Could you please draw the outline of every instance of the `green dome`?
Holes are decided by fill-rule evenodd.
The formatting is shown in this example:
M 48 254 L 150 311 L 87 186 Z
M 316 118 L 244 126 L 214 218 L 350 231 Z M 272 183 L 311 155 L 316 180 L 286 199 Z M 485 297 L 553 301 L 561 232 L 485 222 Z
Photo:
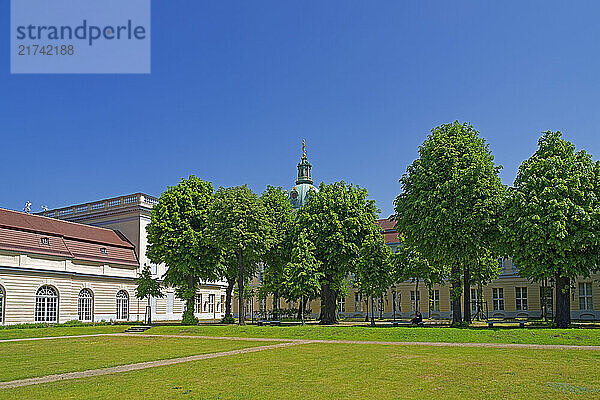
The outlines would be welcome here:
M 298 174 L 295 186 L 291 190 L 288 196 L 290 202 L 294 209 L 298 209 L 305 204 L 308 197 L 309 192 L 312 191 L 318 192 L 318 189 L 313 184 L 313 180 L 311 174 L 311 170 L 312 166 L 307 159 L 304 140 L 303 141 L 303 155 L 299 164 L 298 165 Z

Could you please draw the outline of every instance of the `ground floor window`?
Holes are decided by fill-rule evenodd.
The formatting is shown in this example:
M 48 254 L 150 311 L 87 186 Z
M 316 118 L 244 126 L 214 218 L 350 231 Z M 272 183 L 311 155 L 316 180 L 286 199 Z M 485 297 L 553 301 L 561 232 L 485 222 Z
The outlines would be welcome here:
M 215 295 L 213 294 L 209 294 L 208 305 L 208 312 L 210 313 L 214 313 L 215 311 Z
M 525 287 L 517 287 L 515 288 L 516 294 L 516 310 L 523 310 L 523 311 L 528 309 L 527 292 L 527 288 Z
M 117 310 L 116 316 L 117 320 L 128 320 L 129 316 L 129 297 L 126 291 L 122 290 L 117 293 L 116 300 L 116 304 Z
M 220 297 L 220 302 L 217 308 L 217 311 L 224 312 L 225 310 L 225 297 L 226 296 L 222 295 Z
M 4 312 L 5 296 L 5 292 L 2 286 L 0 286 L 0 324 L 3 324 L 4 322 Z
M 500 310 L 504 310 L 504 303 L 503 288 L 493 288 L 492 290 L 493 310 L 495 311 Z
M 420 292 L 418 291 L 412 291 L 410 292 L 411 306 L 411 310 L 409 311 L 413 312 L 417 310 L 417 306 L 420 300 Z
M 52 286 L 41 286 L 36 293 L 35 322 L 51 322 L 55 323 L 58 322 L 58 292 Z
M 481 294 L 479 290 L 477 289 L 471 288 L 471 312 L 476 314 L 479 310 L 479 303 L 481 299 Z
M 88 289 L 83 289 L 79 292 L 78 299 L 78 317 L 80 321 L 85 322 L 93 322 L 93 296 L 92 292 Z
M 195 308 L 194 312 L 197 313 L 201 313 L 202 311 L 202 294 L 198 294 L 200 293 L 196 294 L 195 299 L 194 308 Z
M 355 293 L 354 298 L 354 306 L 355 312 L 362 312 L 362 301 L 361 296 L 359 293 Z
M 432 290 L 431 292 L 430 303 L 431 311 L 435 311 L 439 312 L 440 310 L 440 301 L 439 290 Z
M 345 298 L 341 298 L 339 299 L 338 300 L 338 311 L 341 312 L 346 312 L 345 309 Z
M 592 299 L 592 284 L 588 282 L 586 283 L 579 283 L 579 310 L 593 310 Z

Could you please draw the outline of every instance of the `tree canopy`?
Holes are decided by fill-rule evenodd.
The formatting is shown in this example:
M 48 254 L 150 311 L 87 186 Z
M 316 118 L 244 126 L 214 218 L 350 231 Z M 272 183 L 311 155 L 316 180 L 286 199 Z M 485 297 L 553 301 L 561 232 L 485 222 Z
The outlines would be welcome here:
M 239 322 L 242 326 L 245 322 L 244 303 L 244 285 L 248 275 L 255 271 L 257 265 L 272 243 L 273 226 L 269 218 L 265 207 L 256 194 L 245 185 L 228 188 L 219 188 L 215 194 L 210 216 L 210 224 L 214 243 L 231 259 L 235 255 L 238 267 L 238 288 Z
M 396 198 L 395 205 L 398 231 L 404 235 L 409 246 L 419 252 L 433 265 L 448 265 L 451 270 L 450 276 L 453 286 L 454 322 L 462 322 L 460 299 L 461 290 L 460 276 L 463 272 L 466 287 L 470 286 L 469 265 L 474 264 L 482 266 L 481 262 L 490 259 L 485 257 L 495 246 L 499 236 L 499 217 L 505 190 L 498 175 L 501 166 L 497 166 L 486 142 L 471 125 L 457 121 L 434 128 L 419 150 L 419 158 L 410 165 L 401 179 L 402 193 Z M 487 262 L 483 265 L 492 271 L 497 264 Z M 465 318 L 470 320 L 470 308 L 465 306 Z M 469 290 L 465 290 L 465 305 L 469 303 Z
M 369 200 L 367 190 L 353 185 L 348 185 L 343 181 L 330 184 L 321 183 L 318 192 L 311 192 L 305 205 L 297 211 L 297 229 L 305 232 L 309 241 L 314 244 L 315 248 L 314 256 L 320 263 L 323 276 L 321 283 L 321 323 L 327 324 L 336 323 L 336 303 L 338 294 L 344 283 L 349 273 L 353 271 L 359 258 L 359 251 L 365 239 L 376 229 L 375 223 L 378 211 L 373 200 Z
M 148 244 L 146 252 L 149 259 L 155 264 L 166 263 L 167 269 L 163 278 L 165 285 L 175 286 L 178 297 L 186 301 L 186 307 L 183 320 L 194 324 L 193 310 L 196 290 L 199 282 L 204 281 L 214 281 L 220 277 L 219 262 L 219 252 L 210 239 L 208 231 L 208 219 L 211 203 L 213 199 L 213 189 L 212 184 L 194 176 L 190 176 L 187 180 L 183 178 L 178 185 L 170 187 L 161 195 L 157 203 L 152 210 L 150 224 L 146 227 Z
M 570 282 L 578 276 L 587 276 L 598 270 L 598 259 L 600 252 L 600 163 L 596 162 L 583 150 L 576 152 L 573 144 L 563 139 L 560 132 L 546 131 L 539 140 L 537 151 L 521 165 L 506 204 L 504 231 L 507 247 L 507 253 L 511 254 L 521 276 L 537 281 L 548 278 L 555 280 L 556 296 L 556 324 L 560 327 L 567 327 L 570 322 Z

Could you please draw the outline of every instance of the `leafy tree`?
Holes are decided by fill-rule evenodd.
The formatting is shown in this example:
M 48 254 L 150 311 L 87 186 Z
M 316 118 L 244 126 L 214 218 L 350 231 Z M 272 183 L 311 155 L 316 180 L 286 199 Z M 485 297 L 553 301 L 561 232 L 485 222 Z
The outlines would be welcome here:
M 414 248 L 407 244 L 403 236 L 399 236 L 400 245 L 398 246 L 394 255 L 394 282 L 402 282 L 408 280 L 415 282 L 415 293 L 418 293 L 419 283 L 422 280 L 429 290 L 436 284 L 440 284 L 444 283 L 444 278 L 450 273 L 444 265 L 437 267 L 429 263 L 425 257 Z M 420 304 L 415 296 L 415 310 L 420 312 Z
M 570 324 L 570 284 L 578 276 L 587 276 L 598 270 L 600 247 L 600 163 L 596 162 L 583 150 L 576 152 L 573 144 L 563 139 L 560 132 L 546 131 L 539 140 L 539 148 L 530 158 L 521 164 L 514 185 L 507 202 L 505 227 L 508 249 L 519 269 L 520 275 L 537 281 L 549 278 L 555 281 L 556 305 L 555 324 L 564 329 Z
M 286 297 L 290 299 L 298 299 L 302 324 L 304 324 L 304 306 L 305 300 L 310 300 L 317 297 L 321 287 L 320 283 L 323 276 L 320 263 L 314 255 L 316 249 L 314 244 L 308 240 L 305 232 L 301 232 L 295 242 L 292 252 L 291 261 L 284 266 L 283 277 L 283 289 Z
M 392 254 L 390 249 L 384 242 L 383 238 L 374 225 L 373 233 L 367 237 L 363 243 L 359 251 L 360 256 L 357 263 L 356 272 L 356 284 L 360 292 L 371 298 L 371 310 L 373 310 L 374 298 L 381 298 L 393 282 L 393 271 Z M 375 326 L 374 313 L 371 311 L 371 326 Z
M 148 301 L 148 315 L 147 324 L 150 325 L 151 323 L 151 319 L 150 300 L 152 297 L 157 298 L 161 298 L 165 296 L 162 290 L 161 285 L 158 278 L 153 278 L 150 268 L 146 263 L 142 270 L 141 274 L 139 274 L 135 281 L 137 286 L 135 292 L 136 297 L 141 300 L 147 297 Z
M 230 188 L 219 188 L 215 195 L 211 215 L 211 226 L 213 239 L 226 255 L 233 255 L 237 258 L 238 274 L 237 281 L 238 285 L 239 325 L 245 324 L 244 301 L 244 285 L 248 276 L 255 271 L 256 265 L 260 262 L 261 258 L 270 247 L 273 228 L 264 205 L 253 192 L 244 185 Z
M 488 254 L 498 241 L 499 229 L 498 220 L 505 190 L 498 176 L 501 167 L 494 164 L 494 159 L 485 141 L 470 124 L 456 122 L 435 127 L 419 149 L 419 158 L 412 163 L 400 180 L 403 190 L 395 202 L 397 229 L 405 235 L 407 243 L 421 254 L 433 265 L 446 265 L 450 267 L 450 278 L 452 285 L 453 323 L 462 323 L 460 299 L 461 291 L 461 273 L 464 278 L 465 321 L 470 322 L 470 265 L 475 264 L 494 272 L 497 264 L 489 262 Z
M 290 203 L 284 190 L 280 187 L 268 186 L 260 198 L 266 209 L 268 217 L 274 227 L 272 238 L 273 240 L 270 247 L 264 254 L 262 258 L 264 265 L 264 272 L 262 284 L 262 289 L 268 293 L 273 293 L 273 318 L 278 319 L 279 298 L 284 284 L 284 270 L 291 257 L 291 244 L 294 216 L 293 208 Z
M 178 185 L 170 187 L 161 195 L 158 202 L 152 209 L 151 220 L 147 227 L 148 239 L 147 256 L 154 264 L 164 263 L 168 266 L 164 278 L 164 284 L 175 287 L 177 296 L 185 301 L 186 305 L 182 322 L 189 324 L 198 323 L 193 314 L 196 291 L 200 281 L 215 281 L 220 277 L 219 260 L 219 251 L 212 243 L 207 231 L 209 210 L 213 197 L 213 189 L 212 184 L 194 176 L 190 176 L 187 180 L 183 179 Z
M 321 271 L 323 275 L 321 282 L 321 324 L 327 324 L 336 323 L 336 304 L 339 291 L 343 286 L 349 273 L 352 272 L 359 258 L 359 250 L 366 237 L 372 233 L 378 211 L 373 200 L 369 200 L 367 190 L 340 181 L 329 185 L 322 183 L 318 192 L 312 192 L 304 206 L 297 211 L 297 226 L 300 231 L 306 232 L 308 240 L 315 245 L 314 257 L 321 263 Z

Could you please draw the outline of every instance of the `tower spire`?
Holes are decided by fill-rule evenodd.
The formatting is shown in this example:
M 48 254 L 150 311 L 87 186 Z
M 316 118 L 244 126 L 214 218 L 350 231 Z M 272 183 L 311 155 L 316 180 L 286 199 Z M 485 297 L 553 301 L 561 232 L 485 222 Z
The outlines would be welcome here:
M 303 140 L 302 145 L 303 153 L 300 163 L 298 165 L 298 176 L 296 182 L 296 184 L 304 183 L 313 184 L 313 180 L 311 176 L 311 164 L 308 162 L 306 154 L 306 144 L 304 138 Z
M 306 148 L 305 139 L 302 140 L 303 146 L 302 145 L 303 150 L 303 157 L 306 158 Z

